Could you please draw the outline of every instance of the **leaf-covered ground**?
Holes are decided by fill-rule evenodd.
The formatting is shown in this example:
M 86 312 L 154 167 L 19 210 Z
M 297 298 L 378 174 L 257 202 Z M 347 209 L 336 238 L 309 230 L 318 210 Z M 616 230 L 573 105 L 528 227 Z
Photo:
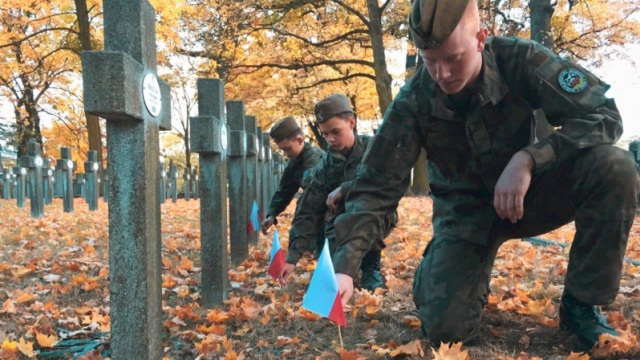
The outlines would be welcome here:
M 429 344 L 421 334 L 411 295 L 413 273 L 432 234 L 430 219 L 432 204 L 429 198 L 404 198 L 399 207 L 400 225 L 387 240 L 388 246 L 383 253 L 383 269 L 388 289 L 374 293 L 357 292 L 347 310 L 348 327 L 341 330 L 345 350 L 341 351 L 337 326 L 299 307 L 315 264 L 311 258 L 303 258 L 293 281 L 283 290 L 266 273 L 271 237 L 261 235 L 258 246 L 252 248 L 250 258 L 228 272 L 232 288 L 225 305 L 217 309 L 205 309 L 199 306 L 199 202 L 179 200 L 177 204 L 167 203 L 162 206 L 163 266 L 163 342 L 166 359 L 341 359 L 384 359 L 396 356 L 412 359 L 589 359 L 577 353 L 578 343 L 575 337 L 558 330 L 557 311 L 567 265 L 567 249 L 557 245 L 543 247 L 516 240 L 507 242 L 500 250 L 493 273 L 489 303 L 485 309 L 481 337 L 476 344 Z M 89 212 L 85 202 L 76 198 L 74 214 L 63 214 L 61 200 L 45 208 L 46 217 L 31 220 L 28 206 L 19 210 L 13 201 L 0 200 L 0 359 L 23 359 L 50 354 L 73 357 L 69 344 L 85 344 L 83 359 L 100 359 L 108 348 L 109 314 L 107 205 L 101 202 L 99 211 Z M 622 339 L 604 339 L 600 347 L 592 352 L 593 358 L 622 359 L 640 358 L 637 341 L 640 318 L 640 272 L 638 267 L 626 263 L 620 294 L 614 304 L 605 310 L 622 335 Z M 635 222 L 626 254 L 632 259 L 640 259 L 640 223 Z M 576 228 L 568 225 L 543 237 L 556 242 L 570 243 Z M 278 228 L 285 249 L 294 203 L 281 218 Z M 627 350 L 627 354 L 614 353 L 619 349 Z

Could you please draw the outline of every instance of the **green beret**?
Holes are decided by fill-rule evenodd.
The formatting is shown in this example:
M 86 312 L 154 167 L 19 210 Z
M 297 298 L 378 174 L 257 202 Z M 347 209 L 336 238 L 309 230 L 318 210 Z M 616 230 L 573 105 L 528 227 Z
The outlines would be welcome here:
M 417 48 L 422 49 L 433 49 L 439 47 L 451 34 L 458 24 L 470 0 L 414 0 L 409 18 L 409 26 L 413 40 Z
M 293 116 L 290 115 L 281 119 L 274 124 L 271 129 L 269 133 L 276 143 L 278 143 L 286 139 L 296 131 L 301 129 Z
M 315 105 L 314 111 L 318 123 L 322 123 L 328 120 L 332 117 L 336 115 L 348 112 L 354 112 L 349 99 L 345 95 L 339 94 L 334 94 L 322 100 Z

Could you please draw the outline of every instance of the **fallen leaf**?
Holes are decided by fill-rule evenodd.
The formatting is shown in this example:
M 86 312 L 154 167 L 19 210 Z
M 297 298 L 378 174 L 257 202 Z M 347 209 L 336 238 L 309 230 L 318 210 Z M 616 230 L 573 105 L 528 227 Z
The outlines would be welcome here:
M 341 349 L 339 350 L 340 358 L 342 360 L 361 360 L 365 359 L 357 352 L 357 350 L 348 351 L 348 350 Z
M 424 356 L 424 352 L 420 340 L 415 340 L 411 342 L 398 347 L 392 351 L 391 350 L 390 356 L 395 357 L 401 355 L 415 355 Z
M 25 355 L 30 358 L 35 357 L 35 354 L 33 350 L 33 343 L 31 342 L 27 342 L 22 336 L 18 342 L 18 350 Z
M 468 350 L 461 351 L 462 343 L 458 342 L 451 345 L 448 343 L 441 343 L 441 344 L 437 352 L 432 347 L 431 349 L 434 356 L 434 360 L 471 360 L 468 354 Z
M 590 356 L 588 354 L 584 353 L 577 353 L 571 352 L 569 356 L 568 356 L 566 360 L 589 360 L 590 358 Z
M 55 335 L 46 335 L 39 332 L 36 332 L 36 338 L 39 345 L 43 348 L 48 348 L 52 347 L 56 344 L 57 344 L 59 340 L 58 339 Z

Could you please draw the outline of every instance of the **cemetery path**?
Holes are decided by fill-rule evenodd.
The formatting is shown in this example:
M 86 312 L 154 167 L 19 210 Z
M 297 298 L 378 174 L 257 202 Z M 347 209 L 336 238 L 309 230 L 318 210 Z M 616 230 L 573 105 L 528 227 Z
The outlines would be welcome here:
M 445 356 L 446 346 L 427 343 L 421 333 L 411 297 L 412 276 L 432 233 L 430 224 L 431 200 L 427 198 L 404 198 L 399 206 L 400 224 L 387 241 L 388 246 L 383 253 L 383 269 L 388 289 L 374 293 L 358 290 L 347 310 L 347 327 L 342 332 L 345 350 L 341 351 L 336 325 L 301 308 L 301 302 L 316 263 L 309 257 L 303 258 L 293 279 L 283 291 L 266 273 L 272 237 L 261 235 L 258 245 L 251 249 L 250 257 L 239 266 L 230 268 L 231 293 L 226 304 L 218 309 L 205 309 L 200 306 L 200 272 L 199 203 L 195 201 L 162 204 L 163 342 L 165 359 L 362 359 L 386 359 L 396 356 L 413 359 L 442 359 L 479 359 L 589 359 L 576 353 L 577 339 L 557 329 L 557 311 L 567 265 L 567 249 L 557 245 L 543 247 L 520 241 L 509 241 L 500 249 L 494 270 L 489 301 L 485 309 L 481 335 L 478 343 L 453 346 Z M 81 359 L 100 359 L 108 356 L 109 309 L 107 204 L 101 203 L 98 211 L 89 212 L 86 202 L 76 200 L 74 213 L 63 213 L 60 198 L 47 207 L 43 219 L 31 219 L 28 208 L 17 208 L 13 201 L 0 201 L 0 359 L 25 359 L 57 351 L 57 358 L 70 358 L 73 351 L 63 345 L 74 339 L 93 346 Z M 640 357 L 637 338 L 640 334 L 640 268 L 626 262 L 620 293 L 614 304 L 604 309 L 623 336 L 621 340 L 608 342 L 592 353 L 592 358 L 621 359 Z M 635 221 L 626 255 L 640 261 L 640 221 Z M 570 224 L 544 236 L 547 240 L 569 244 L 576 230 Z M 286 250 L 290 225 L 295 204 L 291 204 L 278 225 L 281 242 Z M 624 355 L 613 353 L 614 348 L 628 350 Z

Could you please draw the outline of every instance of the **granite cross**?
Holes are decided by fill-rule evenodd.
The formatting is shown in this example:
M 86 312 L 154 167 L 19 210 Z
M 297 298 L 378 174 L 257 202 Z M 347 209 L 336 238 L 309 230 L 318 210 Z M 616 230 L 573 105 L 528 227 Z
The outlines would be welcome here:
M 228 130 L 225 121 L 224 94 L 224 85 L 220 79 L 198 79 L 197 84 L 199 117 L 190 117 L 190 139 L 192 151 L 199 153 L 200 167 L 200 217 L 201 239 L 201 290 L 202 302 L 205 307 L 211 307 L 222 304 L 227 298 L 228 287 L 227 222 L 227 164 L 226 157 L 228 142 Z
M 60 194 L 63 198 L 63 206 L 64 212 L 73 212 L 74 210 L 73 179 L 74 163 L 71 159 L 71 150 L 66 147 L 61 147 L 61 158 L 56 160 L 56 185 L 59 186 Z
M 234 265 L 238 265 L 248 257 L 248 239 L 247 234 L 248 214 L 250 210 L 247 194 L 247 180 L 246 151 L 245 116 L 244 103 L 241 101 L 227 101 L 227 119 L 230 129 L 230 141 L 228 154 L 228 168 L 229 198 L 234 200 L 229 202 L 229 217 L 231 260 Z
M 83 52 L 82 57 L 85 112 L 107 119 L 107 140 L 109 183 L 109 262 L 111 337 L 111 358 L 116 359 L 160 359 L 163 355 L 162 341 L 160 208 L 158 199 L 159 128 L 161 124 L 170 124 L 170 104 L 169 87 L 156 76 L 155 11 L 147 0 L 111 0 L 103 2 L 105 51 Z

